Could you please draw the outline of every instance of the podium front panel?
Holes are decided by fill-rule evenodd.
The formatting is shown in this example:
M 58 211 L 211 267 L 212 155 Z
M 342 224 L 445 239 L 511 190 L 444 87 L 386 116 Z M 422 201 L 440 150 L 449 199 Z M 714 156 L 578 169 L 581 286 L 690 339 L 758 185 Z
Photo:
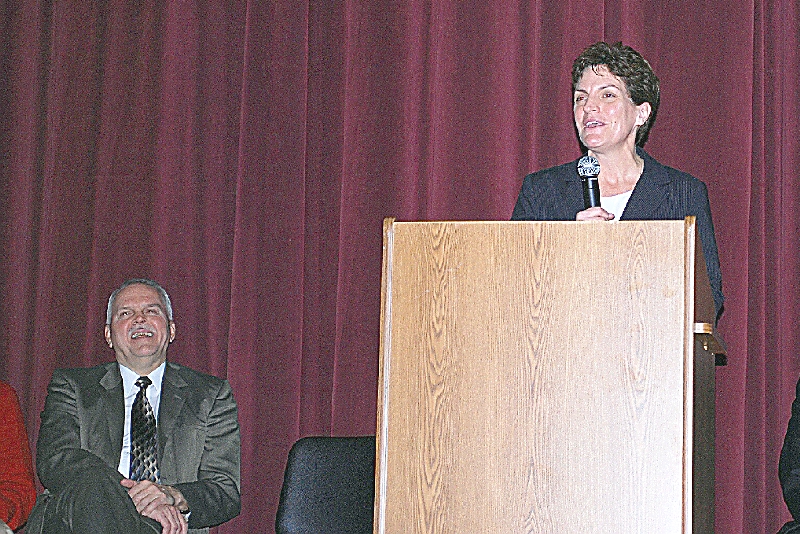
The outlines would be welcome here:
M 572 532 L 625 533 L 682 532 L 685 525 L 686 453 L 687 357 L 691 289 L 688 283 L 685 221 L 597 223 L 465 222 L 387 224 L 385 234 L 375 533 L 555 533 Z

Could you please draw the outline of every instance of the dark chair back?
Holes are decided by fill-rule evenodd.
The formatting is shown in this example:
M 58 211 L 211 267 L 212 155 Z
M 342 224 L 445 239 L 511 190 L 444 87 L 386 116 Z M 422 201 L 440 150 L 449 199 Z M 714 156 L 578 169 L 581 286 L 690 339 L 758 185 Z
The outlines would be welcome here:
M 375 436 L 359 437 L 305 437 L 295 443 L 289 453 L 276 519 L 276 534 L 371 534 L 373 530 L 373 515 L 375 475 Z

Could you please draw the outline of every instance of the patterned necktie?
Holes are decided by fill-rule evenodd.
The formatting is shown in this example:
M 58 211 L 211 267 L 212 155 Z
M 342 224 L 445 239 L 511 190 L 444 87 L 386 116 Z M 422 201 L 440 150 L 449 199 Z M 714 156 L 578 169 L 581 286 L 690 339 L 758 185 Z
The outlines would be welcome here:
M 137 378 L 136 385 L 140 388 L 133 402 L 131 413 L 131 424 L 130 479 L 137 481 L 142 480 L 148 480 L 158 483 L 160 475 L 158 466 L 157 435 L 156 419 L 152 407 L 147 398 L 146 393 L 147 387 L 152 384 L 151 380 L 145 376 Z

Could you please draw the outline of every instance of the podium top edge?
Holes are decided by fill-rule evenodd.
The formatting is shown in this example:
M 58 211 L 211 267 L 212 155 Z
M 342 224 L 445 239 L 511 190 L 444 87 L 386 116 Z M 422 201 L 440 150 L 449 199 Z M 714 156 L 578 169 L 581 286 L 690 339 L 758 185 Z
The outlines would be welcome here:
M 431 220 L 403 221 L 392 218 L 384 218 L 384 225 L 394 226 L 395 225 L 440 225 L 444 224 L 453 225 L 528 225 L 535 224 L 574 225 L 599 224 L 608 224 L 609 221 L 503 221 L 481 220 Z M 684 219 L 668 220 L 664 219 L 654 220 L 634 220 L 610 221 L 611 224 L 620 225 L 630 225 L 646 223 L 651 224 L 656 224 L 681 225 L 686 224 L 689 219 L 695 219 L 691 216 Z

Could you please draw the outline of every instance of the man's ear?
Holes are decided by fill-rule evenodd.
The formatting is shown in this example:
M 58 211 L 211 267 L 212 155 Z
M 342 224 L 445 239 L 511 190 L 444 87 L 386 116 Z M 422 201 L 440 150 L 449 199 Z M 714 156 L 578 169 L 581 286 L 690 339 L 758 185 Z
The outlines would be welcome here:
M 169 341 L 170 343 L 174 341 L 175 337 L 176 330 L 175 323 L 171 321 L 169 324 L 170 334 Z
M 109 347 L 113 349 L 113 345 L 111 337 L 111 330 L 109 325 L 105 325 L 104 330 L 104 336 L 105 340 Z

